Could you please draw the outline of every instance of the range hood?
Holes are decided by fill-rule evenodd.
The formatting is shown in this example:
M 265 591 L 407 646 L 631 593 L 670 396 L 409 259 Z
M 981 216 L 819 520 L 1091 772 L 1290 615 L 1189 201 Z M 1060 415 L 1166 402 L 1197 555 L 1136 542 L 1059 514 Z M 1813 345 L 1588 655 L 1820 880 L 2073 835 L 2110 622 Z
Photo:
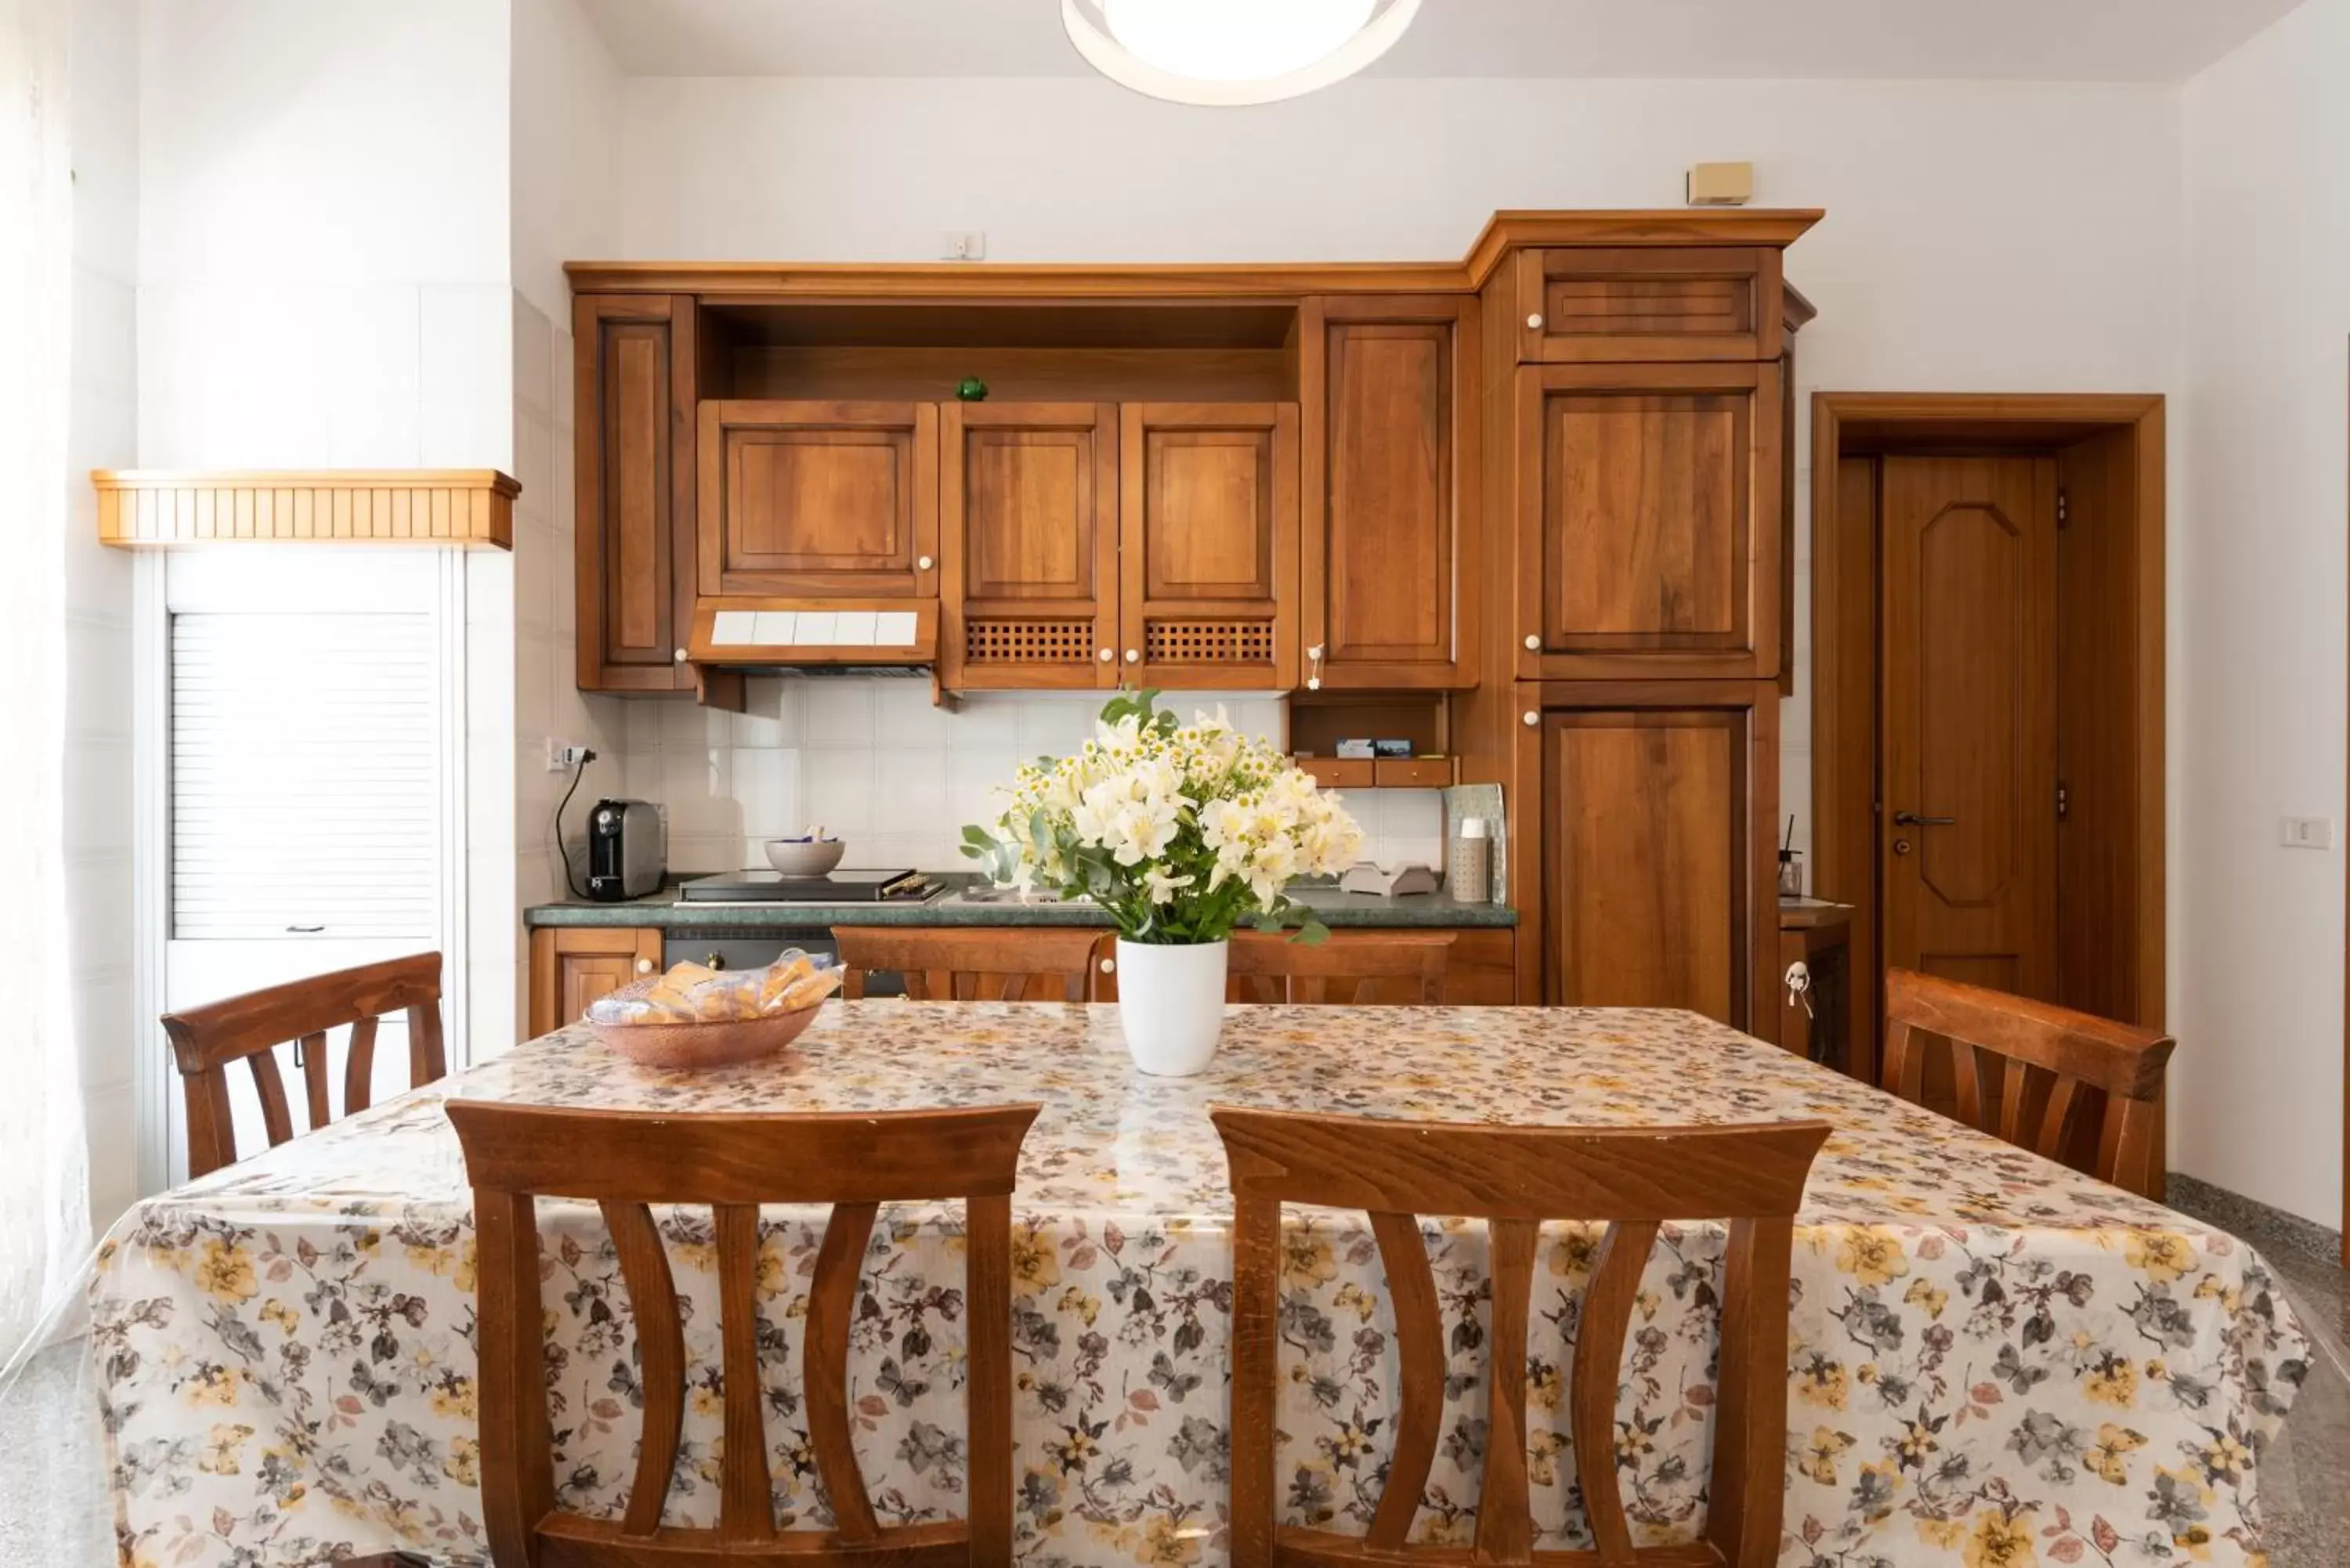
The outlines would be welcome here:
M 937 655 L 938 607 L 936 599 L 847 599 L 706 597 L 697 601 L 688 645 L 688 655 L 696 664 L 750 671 L 787 671 L 804 674 L 930 674 Z

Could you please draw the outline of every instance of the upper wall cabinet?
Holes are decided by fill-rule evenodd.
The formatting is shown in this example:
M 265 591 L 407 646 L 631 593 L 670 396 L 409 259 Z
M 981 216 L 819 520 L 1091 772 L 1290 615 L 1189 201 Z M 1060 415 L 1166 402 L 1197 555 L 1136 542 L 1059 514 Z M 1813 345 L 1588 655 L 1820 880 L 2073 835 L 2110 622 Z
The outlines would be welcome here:
M 1520 679 L 1771 678 L 1779 652 L 1781 366 L 1771 364 L 1527 367 L 1516 372 L 1516 671 Z
M 701 404 L 697 584 L 704 596 L 920 597 L 938 593 L 938 410 L 929 402 L 711 400 Z
M 1121 677 L 1134 684 L 1165 687 L 1284 689 L 1295 684 L 1299 410 L 1293 403 L 1128 403 L 1121 408 Z
M 1663 249 L 1537 249 L 1520 252 L 1516 258 L 1520 312 L 1519 358 L 1527 362 L 1604 362 L 1776 359 L 1781 319 L 1780 254 L 1776 249 L 1725 246 Z
M 1305 431 L 1299 632 L 1305 678 L 1327 689 L 1453 688 L 1475 685 L 1479 593 L 1462 578 L 1462 563 L 1475 559 L 1479 437 L 1478 302 L 1474 295 L 1334 297 L 1307 302 L 1300 317 L 1301 387 Z
M 940 656 L 944 683 L 956 690 L 1108 687 L 1118 680 L 1118 410 L 1114 403 L 951 403 L 941 409 L 941 491 L 943 624 Z
M 695 301 L 688 295 L 581 296 L 575 300 L 577 684 L 584 690 L 667 692 L 693 686 L 676 657 L 692 608 Z

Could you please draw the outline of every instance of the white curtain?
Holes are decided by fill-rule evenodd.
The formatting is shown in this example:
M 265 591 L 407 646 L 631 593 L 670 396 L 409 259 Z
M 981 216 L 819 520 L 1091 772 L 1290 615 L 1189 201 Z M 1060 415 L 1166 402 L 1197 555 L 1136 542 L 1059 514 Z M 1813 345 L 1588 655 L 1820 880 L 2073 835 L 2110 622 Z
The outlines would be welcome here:
M 0 821 L 10 828 L 9 871 L 0 893 L 0 951 L 9 955 L 11 999 L 0 1022 L 0 1362 L 19 1346 L 76 1275 L 88 1248 L 87 1157 L 65 934 L 62 786 L 66 689 L 64 592 L 73 207 L 68 151 L 67 0 L 0 0 L 0 298 L 20 301 L 0 355 Z

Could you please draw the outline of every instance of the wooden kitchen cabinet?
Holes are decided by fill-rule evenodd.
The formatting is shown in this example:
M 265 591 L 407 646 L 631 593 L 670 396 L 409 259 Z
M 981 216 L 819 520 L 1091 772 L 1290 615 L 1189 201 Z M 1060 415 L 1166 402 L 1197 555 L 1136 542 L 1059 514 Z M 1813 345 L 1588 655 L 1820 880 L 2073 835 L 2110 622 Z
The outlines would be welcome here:
M 1782 368 L 1776 361 L 1752 364 L 1544 365 L 1517 371 L 1513 474 L 1515 674 L 1523 680 L 1774 679 L 1780 652 Z
M 1164 688 L 1285 689 L 1296 683 L 1299 410 L 1295 403 L 1141 403 L 1121 406 L 1120 679 L 1131 684 Z
M 1504 926 L 1450 929 L 1454 940 L 1449 955 L 1442 1002 L 1447 1005 L 1513 1005 L 1518 994 L 1516 931 Z M 1106 933 L 1096 947 L 1093 1001 L 1116 1002 L 1116 935 Z M 1382 981 L 1374 999 L 1381 1004 L 1424 1005 L 1418 980 Z M 1326 940 L 1337 947 L 1378 937 L 1381 931 L 1349 928 L 1332 931 Z M 1234 942 L 1286 941 L 1288 936 L 1244 930 L 1233 934 Z
M 696 303 L 691 296 L 650 295 L 578 295 L 575 299 L 577 684 L 584 691 L 660 693 L 693 688 L 691 674 L 675 659 L 693 606 Z
M 1516 255 L 1520 360 L 1555 363 L 1649 363 L 1701 360 L 1761 361 L 1778 358 L 1781 310 L 1781 252 L 1770 247 L 1723 246 L 1677 248 L 1529 248 Z
M 1118 680 L 1118 410 L 1113 403 L 949 403 L 941 410 L 940 484 L 942 628 L 940 655 L 945 684 L 954 690 L 1109 687 Z
M 926 402 L 708 400 L 699 408 L 698 587 L 702 595 L 912 598 L 939 593 L 938 408 Z
M 531 933 L 529 1035 L 537 1036 L 578 1021 L 594 1001 L 662 968 L 662 932 L 653 928 L 540 927 Z
M 1686 1008 L 1770 1039 L 1777 1034 L 1775 851 L 1777 690 L 1770 681 L 1661 681 L 1523 687 L 1516 769 L 1520 810 L 1510 821 L 1522 866 L 1534 868 L 1539 896 L 1520 888 L 1521 931 L 1521 992 L 1532 976 L 1548 1004 Z
M 1482 587 L 1475 580 L 1480 474 L 1479 301 L 1473 294 L 1324 298 L 1306 301 L 1300 316 L 1301 396 L 1305 430 L 1299 630 L 1305 678 L 1327 690 L 1453 688 L 1475 685 Z

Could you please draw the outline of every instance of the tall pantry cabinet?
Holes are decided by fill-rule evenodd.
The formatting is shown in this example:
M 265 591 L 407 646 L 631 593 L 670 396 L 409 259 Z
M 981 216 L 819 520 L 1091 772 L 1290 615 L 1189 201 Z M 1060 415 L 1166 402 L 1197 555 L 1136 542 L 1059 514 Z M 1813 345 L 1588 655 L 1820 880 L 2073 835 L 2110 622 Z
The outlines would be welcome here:
M 1489 679 L 1463 701 L 1464 777 L 1503 783 L 1508 801 L 1510 900 L 1520 909 L 1519 1000 L 1560 1004 L 1687 1008 L 1766 1037 L 1775 1032 L 1779 682 L 1786 643 L 1787 308 L 1777 248 L 1725 245 L 1661 249 L 1525 249 L 1486 282 L 1486 400 L 1495 427 L 1485 446 Z

